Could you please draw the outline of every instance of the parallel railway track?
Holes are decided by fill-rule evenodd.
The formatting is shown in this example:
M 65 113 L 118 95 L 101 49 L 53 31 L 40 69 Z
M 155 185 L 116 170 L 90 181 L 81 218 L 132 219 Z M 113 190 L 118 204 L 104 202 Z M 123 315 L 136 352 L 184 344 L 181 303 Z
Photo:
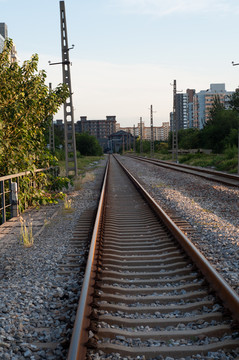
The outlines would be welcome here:
M 111 158 L 110 165 L 107 169 L 91 244 L 82 292 L 74 328 L 68 359 L 84 359 L 105 358 L 106 354 L 116 354 L 117 359 L 145 358 L 149 359 L 170 356 L 176 359 L 199 354 L 206 355 L 211 352 L 224 352 L 233 358 L 239 349 L 239 337 L 237 323 L 239 316 L 239 300 L 236 294 L 215 271 L 179 229 L 173 225 L 171 220 L 147 194 L 143 196 L 135 189 L 140 187 L 136 180 L 136 188 L 115 159 Z
M 226 185 L 229 185 L 239 187 L 239 175 L 235 174 L 231 174 L 213 170 L 212 169 L 192 166 L 187 165 L 183 164 L 177 164 L 172 162 L 161 160 L 130 155 L 130 157 L 141 161 L 150 163 L 154 165 L 163 167 L 177 171 L 183 172 L 189 174 L 196 176 L 202 177 L 206 179 L 222 183 Z

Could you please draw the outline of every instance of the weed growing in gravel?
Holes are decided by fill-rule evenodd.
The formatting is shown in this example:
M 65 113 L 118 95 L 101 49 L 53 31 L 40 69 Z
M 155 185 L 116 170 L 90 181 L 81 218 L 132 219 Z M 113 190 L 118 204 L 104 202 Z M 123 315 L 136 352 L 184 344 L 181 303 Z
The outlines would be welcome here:
M 95 177 L 94 173 L 90 172 L 87 172 L 83 174 L 79 176 L 78 176 L 74 182 L 74 188 L 77 192 L 77 190 L 81 190 L 84 183 L 86 183 L 94 180 L 95 178 Z
M 212 211 L 208 209 L 202 209 L 203 211 L 208 213 L 212 213 Z
M 68 199 L 66 194 L 64 201 L 64 209 L 66 210 L 70 210 L 71 208 L 72 203 L 72 199 Z
M 158 188 L 162 187 L 165 187 L 165 183 L 162 182 L 158 184 L 155 186 Z
M 26 247 L 30 247 L 33 245 L 34 241 L 32 227 L 32 223 L 31 221 L 28 225 L 26 222 L 27 221 L 20 217 L 21 226 L 20 235 L 20 242 L 22 242 L 25 248 Z

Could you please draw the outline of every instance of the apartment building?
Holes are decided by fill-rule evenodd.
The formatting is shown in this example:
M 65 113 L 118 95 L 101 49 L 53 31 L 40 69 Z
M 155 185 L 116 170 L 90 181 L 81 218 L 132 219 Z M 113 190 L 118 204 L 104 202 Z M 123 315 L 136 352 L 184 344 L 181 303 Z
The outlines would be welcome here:
M 177 93 L 175 96 L 175 118 L 177 126 L 177 130 L 189 128 L 193 126 L 193 100 L 195 92 L 195 89 L 188 89 L 187 88 L 186 93 Z M 170 129 L 172 132 L 173 126 L 173 113 L 170 113 Z
M 202 90 L 195 94 L 193 104 L 193 110 L 194 116 L 193 123 L 193 127 L 198 127 L 196 128 L 202 129 L 207 122 L 210 118 L 210 111 L 215 100 L 215 97 L 218 96 L 222 104 L 227 108 L 229 107 L 230 96 L 235 92 L 231 91 L 226 91 L 224 83 L 220 83 L 216 84 L 210 84 L 210 88 L 206 90 Z
M 5 38 L 6 39 L 8 38 L 8 34 L 7 25 L 5 23 L 0 23 L 0 52 L 4 51 L 3 50 Z
M 86 116 L 81 116 L 79 121 L 77 121 L 76 126 L 76 131 L 81 132 L 86 132 L 93 136 L 95 136 L 99 141 L 99 139 L 108 138 L 108 136 L 116 132 L 116 116 L 106 116 L 106 119 L 102 120 L 88 120 Z
M 6 24 L 4 23 L 0 23 L 0 52 L 2 52 L 4 47 L 4 43 L 5 41 L 8 37 L 8 28 Z M 19 61 L 17 54 L 16 46 L 13 44 L 11 52 L 10 59 L 11 63 Z
M 5 40 L 1 34 L 0 35 L 0 54 L 3 50 L 4 46 L 4 42 Z
M 169 122 L 164 122 L 163 121 L 162 126 L 154 126 L 153 128 L 154 140 L 162 141 L 166 141 L 168 139 L 169 131 L 170 125 L 169 127 Z M 140 136 L 140 123 L 138 123 L 136 127 L 120 127 L 120 123 L 116 125 L 117 131 L 123 130 L 122 131 L 128 132 L 134 136 Z M 151 140 L 151 126 L 147 127 L 143 121 L 142 124 L 142 139 L 149 140 Z
M 227 108 L 229 107 L 230 96 L 233 94 L 233 91 L 226 91 L 224 83 L 219 83 L 215 84 L 210 84 L 210 88 L 206 90 L 202 90 L 196 93 L 194 89 L 187 89 L 186 93 L 177 93 L 175 97 L 175 117 L 177 125 L 177 130 L 190 128 L 194 127 L 197 128 L 202 129 L 207 122 L 210 118 L 210 111 L 215 100 L 215 97 L 218 96 L 222 104 Z M 173 131 L 173 125 L 174 121 L 173 116 L 173 111 L 170 114 L 170 130 Z

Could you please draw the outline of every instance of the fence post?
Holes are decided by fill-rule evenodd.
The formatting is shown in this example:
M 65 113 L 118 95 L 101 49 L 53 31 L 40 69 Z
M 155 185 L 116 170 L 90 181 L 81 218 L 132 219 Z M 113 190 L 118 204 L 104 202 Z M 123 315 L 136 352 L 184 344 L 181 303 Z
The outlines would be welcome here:
M 6 222 L 5 200 L 5 185 L 4 180 L 0 182 L 0 186 L 1 198 L 2 214 L 2 221 L 1 219 L 2 224 Z
M 18 212 L 18 193 L 17 182 L 12 182 L 11 185 L 11 189 L 12 195 L 11 197 L 12 201 L 11 200 L 12 215 L 13 217 L 17 217 L 19 215 Z

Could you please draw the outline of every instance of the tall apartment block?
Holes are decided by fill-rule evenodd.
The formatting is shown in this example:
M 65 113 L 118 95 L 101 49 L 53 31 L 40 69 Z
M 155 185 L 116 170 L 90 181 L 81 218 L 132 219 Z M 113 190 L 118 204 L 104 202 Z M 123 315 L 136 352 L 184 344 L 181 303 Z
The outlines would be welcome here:
M 3 50 L 4 46 L 4 42 L 5 40 L 1 34 L 0 35 L 0 54 Z
M 2 38 L 7 39 L 8 37 L 8 29 L 6 24 L 4 23 L 0 23 L 0 34 L 4 37 Z
M 4 41 L 8 38 L 8 28 L 6 24 L 4 23 L 0 23 L 0 52 L 4 51 L 3 50 L 4 45 Z M 16 46 L 13 44 L 11 53 L 10 58 L 11 62 L 17 62 L 19 60 L 17 55 Z
M 193 113 L 194 111 L 193 127 L 197 128 L 202 129 L 209 119 L 210 117 L 210 110 L 214 102 L 216 96 L 218 96 L 222 104 L 227 108 L 229 107 L 230 96 L 235 92 L 231 91 L 226 91 L 224 83 L 219 83 L 217 84 L 210 84 L 210 89 L 203 90 L 195 94 L 194 99 L 193 108 L 194 106 Z
M 178 129 L 186 129 L 190 127 L 190 118 L 192 114 L 189 111 L 189 103 L 190 105 L 193 103 L 193 96 L 196 90 L 192 89 L 187 89 L 187 93 L 180 93 L 176 94 L 175 104 L 176 114 L 176 119 L 178 127 Z M 190 107 L 191 110 L 191 105 Z
M 229 107 L 230 96 L 233 94 L 233 91 L 226 91 L 224 83 L 220 83 L 216 84 L 210 84 L 210 88 L 206 90 L 202 90 L 196 93 L 194 89 L 187 89 L 186 93 L 177 93 L 175 97 L 175 115 L 178 127 L 178 130 L 190 128 L 194 127 L 200 129 L 202 129 L 209 119 L 210 117 L 210 110 L 215 100 L 215 97 L 218 96 L 222 104 L 227 108 Z M 170 130 L 172 131 L 173 118 L 173 114 L 171 111 L 170 116 Z
M 4 44 L 5 39 L 8 38 L 8 32 L 7 25 L 4 23 L 0 23 L 0 52 L 4 51 L 3 50 Z
M 178 130 L 182 129 L 186 129 L 193 126 L 193 98 L 195 93 L 195 89 L 187 89 L 186 93 L 177 93 L 175 96 L 175 116 Z M 173 117 L 173 113 L 171 113 L 170 116 L 170 128 L 172 132 Z

